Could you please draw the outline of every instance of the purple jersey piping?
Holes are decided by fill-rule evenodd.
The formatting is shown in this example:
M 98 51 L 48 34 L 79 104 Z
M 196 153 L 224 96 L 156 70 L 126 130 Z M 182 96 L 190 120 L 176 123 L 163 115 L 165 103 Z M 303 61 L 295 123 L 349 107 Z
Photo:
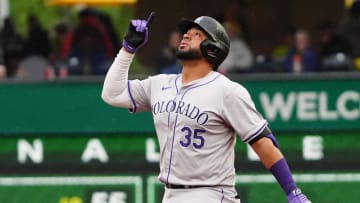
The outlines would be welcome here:
M 176 78 L 174 82 L 174 86 L 176 87 L 176 95 L 179 93 L 179 90 L 177 86 L 177 81 L 180 77 L 180 73 Z M 169 111 L 168 116 L 168 120 L 167 124 L 168 122 L 168 127 L 170 127 L 170 121 L 171 115 Z M 176 98 L 176 96 L 174 97 Z
M 257 130 L 257 131 L 244 141 L 245 142 L 249 142 L 261 133 L 268 124 L 266 121 L 265 124 L 262 125 L 260 129 Z
M 133 105 L 133 109 L 131 109 L 131 112 L 135 113 L 137 111 L 137 107 L 134 99 L 131 92 L 130 85 L 130 81 L 128 81 L 128 89 L 129 95 L 131 99 Z
M 173 154 L 173 149 L 174 143 L 176 132 L 177 122 L 178 114 L 176 114 L 175 122 L 174 124 L 173 131 L 172 142 L 170 154 L 170 159 L 168 169 L 168 173 L 166 182 L 169 183 L 169 179 L 171 171 L 171 166 Z M 188 91 L 189 93 L 189 90 L 206 85 L 216 80 L 220 76 L 220 74 L 216 76 L 216 77 L 209 81 L 205 83 L 201 84 L 191 87 L 185 91 L 181 98 L 181 102 Z M 176 80 L 179 78 L 178 76 L 175 81 L 175 86 L 176 84 Z M 178 94 L 178 87 L 176 86 L 177 92 Z
M 182 101 L 184 97 L 187 92 L 192 89 L 202 86 L 206 85 L 214 81 L 220 76 L 222 76 L 220 74 L 211 80 L 203 84 L 201 84 L 191 87 L 185 91 L 181 99 Z
M 177 85 L 177 82 L 180 77 L 180 73 L 176 78 L 174 82 L 175 84 L 176 89 L 177 93 L 176 91 L 177 95 L 179 93 L 179 89 Z
M 224 197 L 224 192 L 223 188 L 221 188 L 221 192 L 222 196 L 221 199 L 221 203 L 223 203 Z
M 168 173 L 166 182 L 169 183 L 170 172 L 171 168 L 172 158 L 173 152 L 174 140 L 175 136 L 176 132 L 175 134 L 176 126 L 178 117 L 178 113 L 175 118 L 175 121 L 173 131 L 172 142 L 170 155 L 170 159 L 168 169 Z
M 172 145 L 171 149 L 170 158 L 168 169 L 168 173 L 166 182 L 168 183 L 168 181 L 170 174 L 171 163 L 172 159 L 171 159 L 173 151 L 173 147 L 174 141 L 175 129 L 176 129 L 174 126 L 173 133 Z M 176 88 L 176 95 L 180 92 L 179 91 L 177 84 L 177 81 L 180 77 L 180 73 L 176 78 L 174 82 L 174 84 Z M 169 111 L 168 116 L 168 127 L 170 127 L 170 121 L 171 115 Z M 174 125 L 176 126 L 177 120 L 178 115 L 176 115 L 175 121 Z M 176 96 L 174 97 L 176 98 Z

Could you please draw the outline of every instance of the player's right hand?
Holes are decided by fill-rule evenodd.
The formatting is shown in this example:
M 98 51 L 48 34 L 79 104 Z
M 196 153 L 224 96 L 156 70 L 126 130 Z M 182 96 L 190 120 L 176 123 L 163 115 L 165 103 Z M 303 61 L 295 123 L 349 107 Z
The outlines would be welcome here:
M 139 19 L 134 19 L 130 21 L 130 24 L 128 30 L 125 35 L 123 42 L 123 48 L 130 53 L 135 53 L 137 49 L 144 45 L 148 40 L 148 33 L 149 31 L 148 26 L 150 22 L 151 22 L 153 18 L 155 13 L 153 12 L 152 12 L 147 20 Z
M 294 190 L 287 196 L 288 200 L 288 203 L 311 203 L 311 201 L 303 194 L 299 188 L 298 188 Z

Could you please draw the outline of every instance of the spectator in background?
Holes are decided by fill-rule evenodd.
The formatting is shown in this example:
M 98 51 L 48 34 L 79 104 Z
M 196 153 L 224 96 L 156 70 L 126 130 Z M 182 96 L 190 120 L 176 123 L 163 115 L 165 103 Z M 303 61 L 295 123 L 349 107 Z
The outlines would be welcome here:
M 247 6 L 247 1 L 233 0 L 231 0 L 227 7 L 225 8 L 224 12 L 217 15 L 216 18 L 220 23 L 224 24 L 227 22 L 234 24 L 240 27 L 242 36 L 241 36 L 244 41 L 248 43 L 250 38 L 249 36 L 248 27 L 249 27 L 247 18 L 248 14 L 247 13 L 246 14 L 248 5 Z
M 51 44 L 48 31 L 42 26 L 38 18 L 35 14 L 32 14 L 27 17 L 28 35 L 25 41 L 25 58 L 21 61 L 21 66 L 18 70 L 18 78 L 28 80 L 33 80 L 54 79 L 54 72 L 53 67 L 49 64 L 49 59 L 51 52 Z
M 24 57 L 24 48 L 25 44 L 23 39 L 19 33 L 17 31 L 15 25 L 13 21 L 10 17 L 6 17 L 3 24 L 4 25 L 2 30 L 0 32 L 0 44 L 3 51 L 4 63 L 4 64 L 6 68 L 6 74 L 8 78 L 12 78 L 17 77 L 18 69 L 19 71 L 20 64 Z
M 5 68 L 4 64 L 3 53 L 2 48 L 0 45 L 0 80 L 5 78 L 6 76 L 6 66 Z
M 56 71 L 57 76 L 61 78 L 63 78 L 67 77 L 68 73 L 67 71 L 66 64 L 64 64 L 64 62 L 61 57 L 61 53 L 64 43 L 64 41 L 68 33 L 68 25 L 64 22 L 60 22 L 55 25 L 55 26 L 50 37 L 52 46 L 52 50 L 50 58 L 50 62 L 54 67 Z
M 306 72 L 313 72 L 318 71 L 319 67 L 319 56 L 315 49 L 312 48 L 311 41 L 309 34 L 307 31 L 300 29 L 295 32 L 294 41 L 294 48 L 290 49 L 285 59 L 284 64 L 285 72 L 299 73 Z
M 230 46 L 229 53 L 225 60 L 223 62 L 219 67 L 218 71 L 224 74 L 240 72 L 244 73 L 252 71 L 251 70 L 251 65 L 252 67 L 254 57 L 252 52 L 241 36 L 241 31 L 240 27 L 236 24 L 229 22 L 225 22 L 224 27 L 226 30 L 230 40 Z
M 80 21 L 74 30 L 70 31 L 64 40 L 64 44 L 62 52 L 62 58 L 66 62 L 69 74 L 70 75 L 101 75 L 105 74 L 110 65 L 114 55 L 114 51 L 111 39 L 104 26 L 100 21 L 98 17 L 98 14 L 94 9 L 86 8 L 79 13 L 79 17 Z
M 112 22 L 111 18 L 110 17 L 107 13 L 103 12 L 99 12 L 98 15 L 100 21 L 104 26 L 109 36 L 112 43 L 114 56 L 119 51 L 121 47 L 118 34 L 117 34 Z
M 157 73 L 162 73 L 169 74 L 174 73 L 176 74 L 181 72 L 181 65 L 178 61 L 177 57 L 176 56 L 176 52 L 182 38 L 182 35 L 177 31 L 172 31 L 169 35 L 168 39 L 167 40 L 167 44 L 161 48 L 160 49 L 160 53 L 157 53 L 155 57 L 155 64 L 158 69 Z
M 322 59 L 322 71 L 347 71 L 353 69 L 352 58 L 351 60 L 352 55 L 351 46 L 348 40 L 338 34 L 335 33 L 335 25 L 332 21 L 328 20 L 324 20 L 317 25 L 317 28 L 319 36 L 319 42 L 320 52 Z
M 341 19 L 337 28 L 337 32 L 344 37 L 349 40 L 351 47 L 352 56 L 355 60 L 356 67 L 359 71 L 360 69 L 360 2 L 359 0 L 355 0 L 350 8 L 344 17 Z
M 28 26 L 28 37 L 25 42 L 25 55 L 28 56 L 41 56 L 45 58 L 45 59 L 49 59 L 49 58 L 51 51 L 51 45 L 48 31 L 43 27 L 38 18 L 36 15 L 33 14 L 28 16 L 27 20 Z
M 335 24 L 330 20 L 324 20 L 317 25 L 318 34 L 319 34 L 320 49 L 320 53 L 321 55 L 326 57 L 339 52 L 349 55 L 351 55 L 351 46 L 348 40 L 343 37 L 335 32 Z
M 0 64 L 0 80 L 2 80 L 6 78 L 6 67 L 4 65 Z
M 293 26 L 289 25 L 288 25 L 284 27 L 280 37 L 280 39 L 273 49 L 271 55 L 273 61 L 274 69 L 275 72 L 280 72 L 283 70 L 283 66 L 285 61 L 285 59 L 290 50 L 290 49 L 294 47 L 294 35 L 296 30 Z

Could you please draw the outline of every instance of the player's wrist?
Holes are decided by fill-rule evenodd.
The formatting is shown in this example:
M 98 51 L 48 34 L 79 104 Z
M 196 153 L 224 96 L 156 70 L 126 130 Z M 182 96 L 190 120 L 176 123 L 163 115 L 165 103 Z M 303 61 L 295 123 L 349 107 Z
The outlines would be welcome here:
M 136 52 L 137 48 L 129 43 L 129 42 L 125 40 L 124 39 L 122 44 L 124 49 L 125 50 L 129 53 L 134 54 Z
M 270 169 L 271 172 L 274 176 L 286 194 L 287 195 L 288 195 L 297 188 L 297 186 L 293 178 L 290 170 L 286 160 L 284 159 L 286 158 L 282 158 L 274 164 L 273 165 Z
M 132 60 L 134 56 L 134 53 L 129 52 L 128 50 L 123 47 L 122 47 L 119 52 L 115 58 L 115 59 L 120 57 L 121 58 L 125 59 Z

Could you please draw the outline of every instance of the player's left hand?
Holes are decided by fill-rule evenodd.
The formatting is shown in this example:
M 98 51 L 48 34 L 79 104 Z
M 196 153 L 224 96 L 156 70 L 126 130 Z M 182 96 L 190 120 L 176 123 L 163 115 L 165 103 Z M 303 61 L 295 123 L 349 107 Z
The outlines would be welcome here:
M 298 188 L 294 190 L 287 196 L 288 202 L 289 203 L 311 203 L 310 199 L 309 201 L 308 199 L 302 192 L 299 188 Z
M 130 24 L 123 41 L 123 46 L 127 51 L 131 53 L 135 53 L 137 49 L 144 45 L 148 40 L 148 31 L 149 33 L 148 27 L 154 17 L 155 12 L 152 12 L 147 20 L 139 19 L 134 19 L 130 21 Z

